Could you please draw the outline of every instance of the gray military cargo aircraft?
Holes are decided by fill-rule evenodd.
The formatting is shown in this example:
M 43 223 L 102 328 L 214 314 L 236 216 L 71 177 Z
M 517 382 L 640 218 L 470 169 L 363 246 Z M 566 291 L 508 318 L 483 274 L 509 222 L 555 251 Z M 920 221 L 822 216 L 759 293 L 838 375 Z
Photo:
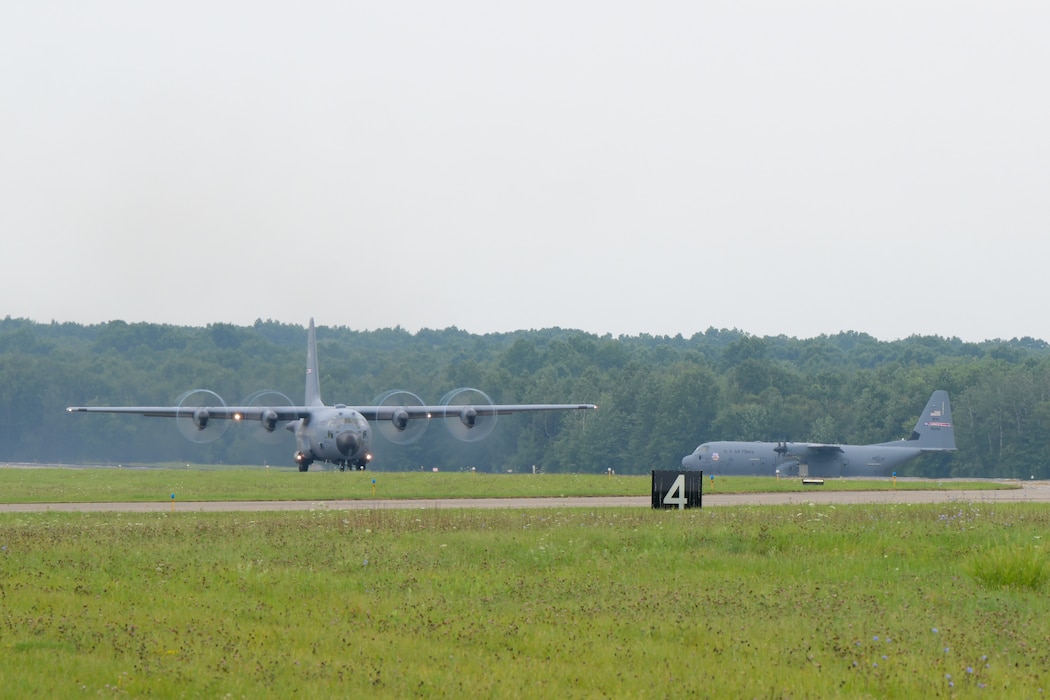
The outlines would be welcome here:
M 281 421 L 296 436 L 297 448 L 293 458 L 300 471 L 306 471 L 314 461 L 332 464 L 343 470 L 350 468 L 364 469 L 372 458 L 372 434 L 369 421 L 374 421 L 382 434 L 395 443 L 407 444 L 420 438 L 432 417 L 443 418 L 447 428 L 457 439 L 472 442 L 485 438 L 491 431 L 498 415 L 522 412 L 596 409 L 594 404 L 544 404 L 496 405 L 481 391 L 463 387 L 446 394 L 440 405 L 426 405 L 413 393 L 399 390 L 386 392 L 371 406 L 324 405 L 320 393 L 315 328 L 312 318 L 309 322 L 304 406 L 294 406 L 279 392 L 265 391 L 256 393 L 241 406 L 227 406 L 217 394 L 208 390 L 195 390 L 182 395 L 176 406 L 102 407 L 68 407 L 67 412 L 112 413 L 175 418 L 180 431 L 190 440 L 201 443 L 217 439 L 232 422 L 256 421 L 259 436 L 269 441 Z
M 903 440 L 867 445 L 848 445 L 784 442 L 748 442 L 728 441 L 703 443 L 681 461 L 685 470 L 700 470 L 709 475 L 743 475 L 820 477 L 889 476 L 902 464 L 926 452 L 952 451 L 956 449 L 949 398 L 946 391 L 938 390 L 933 393 L 910 436 Z

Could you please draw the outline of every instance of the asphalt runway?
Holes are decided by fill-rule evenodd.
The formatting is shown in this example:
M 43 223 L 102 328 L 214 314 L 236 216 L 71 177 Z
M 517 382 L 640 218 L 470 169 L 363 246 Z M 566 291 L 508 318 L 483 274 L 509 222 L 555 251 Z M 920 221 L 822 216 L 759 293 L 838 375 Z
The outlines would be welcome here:
M 266 501 L 173 502 L 167 501 L 129 503 L 125 502 L 14 504 L 0 504 L 0 512 L 134 512 L 210 512 L 344 510 L 445 509 L 488 508 L 592 508 L 625 507 L 650 508 L 651 497 L 625 497 L 439 499 L 393 500 Z M 702 507 L 763 505 L 856 504 L 981 503 L 1025 502 L 1050 503 L 1050 482 L 1045 481 L 1011 482 L 1022 487 L 991 490 L 943 490 L 825 491 L 819 485 L 806 492 L 734 494 L 703 493 Z

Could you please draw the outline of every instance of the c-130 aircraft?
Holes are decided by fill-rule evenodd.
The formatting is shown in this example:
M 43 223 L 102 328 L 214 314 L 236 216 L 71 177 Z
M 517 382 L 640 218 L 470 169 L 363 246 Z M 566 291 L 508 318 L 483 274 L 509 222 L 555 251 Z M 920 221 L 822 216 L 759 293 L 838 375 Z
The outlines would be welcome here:
M 724 441 L 703 443 L 691 454 L 683 458 L 682 467 L 687 470 L 700 470 L 709 475 L 736 475 L 824 477 L 889 476 L 902 464 L 926 452 L 952 451 L 956 450 L 949 397 L 946 391 L 937 390 L 932 395 L 909 438 L 903 440 L 867 445 L 850 445 L 784 442 L 752 442 Z
M 320 393 L 314 321 L 311 317 L 308 329 L 307 361 L 304 406 L 282 405 L 290 402 L 279 392 L 265 391 L 256 393 L 242 406 L 227 406 L 216 393 L 206 390 L 195 390 L 182 395 L 177 406 L 101 407 L 67 407 L 67 412 L 112 413 L 175 418 L 181 432 L 190 440 L 202 443 L 217 439 L 231 422 L 257 421 L 262 438 L 274 435 L 280 421 L 295 435 L 298 448 L 292 458 L 302 473 L 314 462 L 330 463 L 344 470 L 351 468 L 364 469 L 372 458 L 372 432 L 369 421 L 374 421 L 385 436 L 393 442 L 407 444 L 420 438 L 432 417 L 444 418 L 447 429 L 458 439 L 469 442 L 480 440 L 490 434 L 498 415 L 523 412 L 597 409 L 595 404 L 492 404 L 485 394 L 475 389 L 461 388 L 448 393 L 439 405 L 425 405 L 416 395 L 406 391 L 389 391 L 377 399 L 378 405 L 348 406 L 342 403 L 328 406 L 323 403 Z M 216 421 L 221 421 L 221 429 L 216 429 Z

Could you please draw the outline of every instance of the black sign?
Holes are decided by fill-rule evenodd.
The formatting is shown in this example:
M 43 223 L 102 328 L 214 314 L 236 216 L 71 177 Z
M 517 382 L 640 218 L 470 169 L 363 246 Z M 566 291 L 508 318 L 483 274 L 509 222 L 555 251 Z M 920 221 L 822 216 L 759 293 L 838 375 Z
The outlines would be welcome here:
M 702 471 L 660 471 L 652 470 L 652 509 L 659 509 L 675 508 L 680 509 L 701 507 Z

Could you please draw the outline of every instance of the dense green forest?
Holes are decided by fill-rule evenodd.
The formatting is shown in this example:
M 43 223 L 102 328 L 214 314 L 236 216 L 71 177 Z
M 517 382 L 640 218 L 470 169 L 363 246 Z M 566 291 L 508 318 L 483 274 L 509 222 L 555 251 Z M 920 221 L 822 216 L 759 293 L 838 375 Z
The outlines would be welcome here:
M 465 386 L 480 388 L 500 403 L 593 402 L 599 411 L 501 417 L 492 435 L 481 443 L 457 443 L 436 420 L 419 442 L 401 447 L 376 436 L 374 469 L 396 470 L 425 468 L 529 471 L 534 464 L 545 471 L 642 473 L 654 468 L 674 468 L 699 442 L 716 439 L 779 439 L 861 443 L 881 442 L 907 436 L 932 389 L 944 388 L 951 394 L 959 450 L 951 455 L 925 456 L 907 465 L 901 473 L 935 477 L 960 476 L 1050 478 L 1044 450 L 1050 439 L 1050 347 L 1042 340 L 1027 338 L 970 343 L 933 336 L 917 336 L 889 343 L 855 331 L 808 339 L 754 336 L 737 330 L 711 329 L 693 336 L 601 336 L 560 328 L 479 335 L 452 328 L 411 333 L 399 328 L 362 332 L 343 327 L 317 328 L 322 394 L 327 403 L 366 404 L 389 389 L 406 389 L 435 404 L 448 390 Z M 290 466 L 295 439 L 287 432 L 278 446 L 256 441 L 247 426 L 236 425 L 217 441 L 202 446 L 185 440 L 169 419 L 65 413 L 67 405 L 170 405 L 187 389 L 207 388 L 234 404 L 260 389 L 278 390 L 300 404 L 303 396 L 306 332 L 303 327 L 260 320 L 250 327 L 216 324 L 201 328 L 115 321 L 98 325 L 46 324 L 8 317 L 0 322 L 0 460 L 9 462 L 86 463 L 196 462 Z

